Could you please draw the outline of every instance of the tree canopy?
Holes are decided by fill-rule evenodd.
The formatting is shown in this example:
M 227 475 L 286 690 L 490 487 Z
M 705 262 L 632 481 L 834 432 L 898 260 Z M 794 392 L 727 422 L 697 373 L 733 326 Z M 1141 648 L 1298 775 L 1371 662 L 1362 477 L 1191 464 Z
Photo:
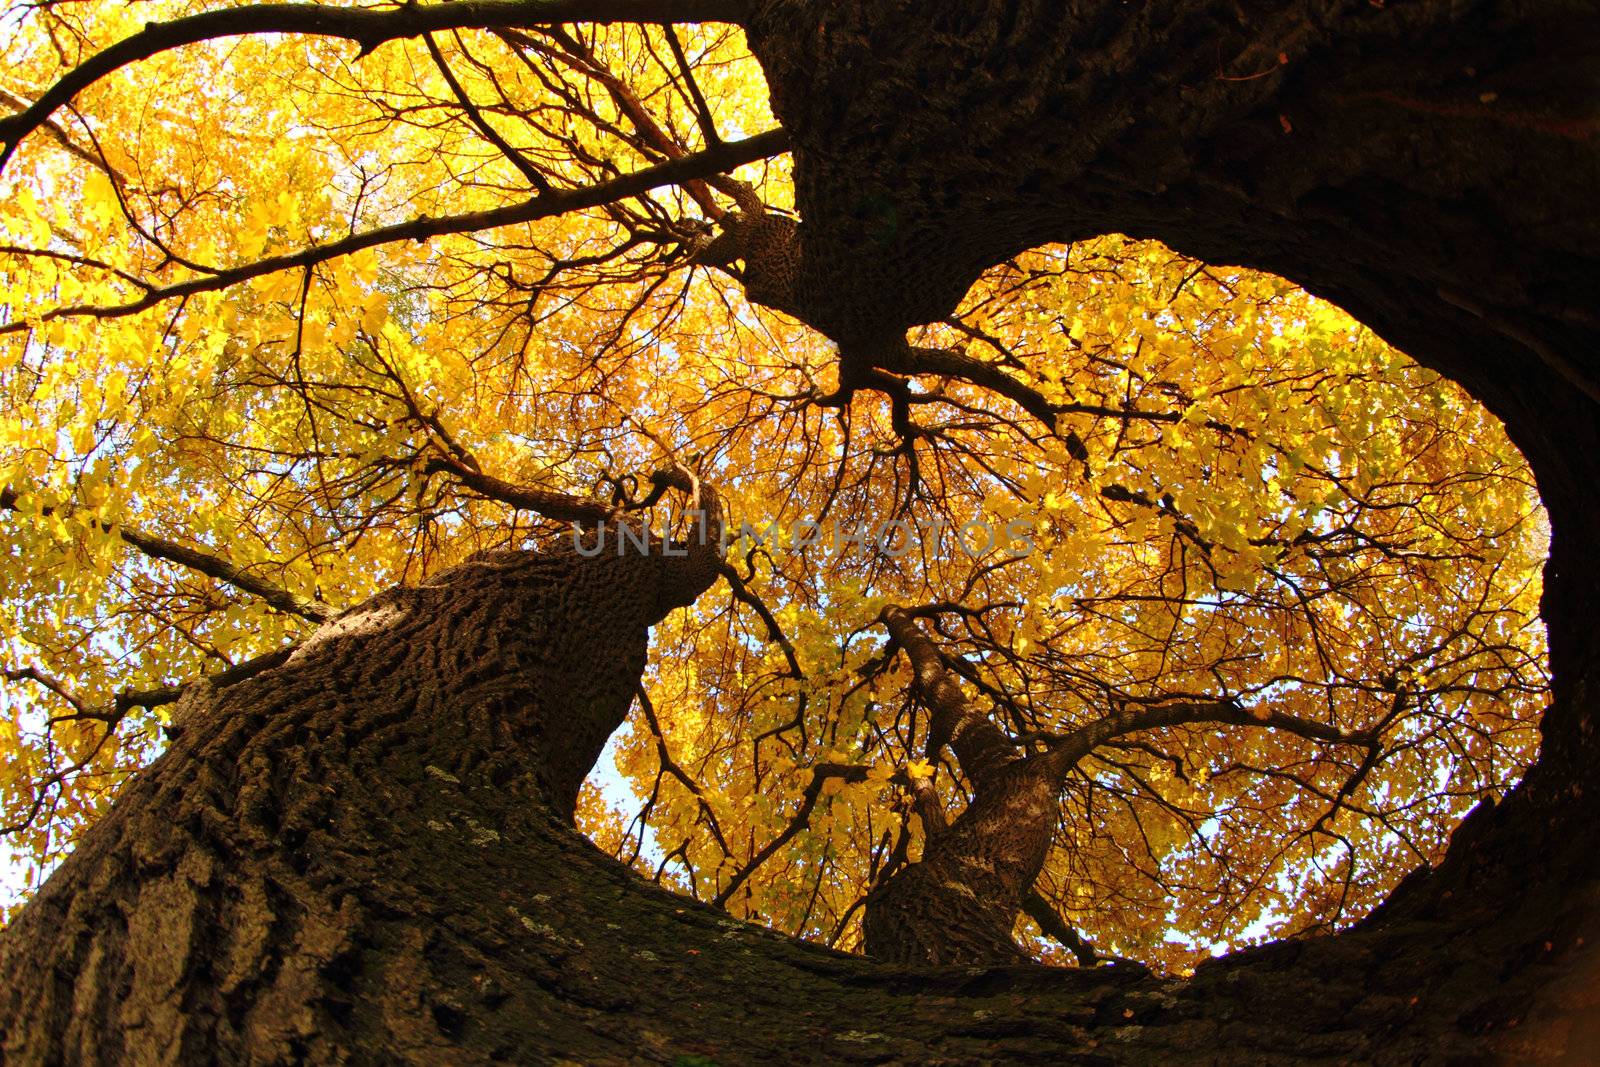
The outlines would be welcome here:
M 493 549 L 576 543 L 620 552 L 622 519 L 682 529 L 681 499 L 652 488 L 651 472 L 671 466 L 715 486 L 727 510 L 728 550 L 718 586 L 656 627 L 633 715 L 613 749 L 632 807 L 591 783 L 579 799 L 578 826 L 646 876 L 778 930 L 849 949 L 945 961 L 920 932 L 874 934 L 869 913 L 925 871 L 968 867 L 1002 826 L 1019 834 L 1017 872 L 967 882 L 966 896 L 1000 893 L 1025 951 L 1057 963 L 1123 958 L 1183 971 L 1220 946 L 1347 925 L 1381 901 L 1408 870 L 1437 860 L 1465 812 L 1512 787 L 1535 756 L 1548 682 L 1538 604 L 1547 533 L 1531 474 L 1497 422 L 1460 389 L 1283 280 L 1120 236 L 1034 248 L 987 270 L 954 311 L 864 368 L 847 366 L 787 287 L 796 200 L 788 148 L 742 34 L 710 3 L 433 4 L 400 8 L 200 7 L 164 3 L 12 6 L 0 203 L 0 487 L 4 613 L 0 617 L 0 830 L 35 875 L 47 869 L 181 726 L 168 712 L 191 678 L 242 676 L 273 662 L 340 610 Z M 1011 793 L 1025 768 L 1049 800 L 1022 830 Z

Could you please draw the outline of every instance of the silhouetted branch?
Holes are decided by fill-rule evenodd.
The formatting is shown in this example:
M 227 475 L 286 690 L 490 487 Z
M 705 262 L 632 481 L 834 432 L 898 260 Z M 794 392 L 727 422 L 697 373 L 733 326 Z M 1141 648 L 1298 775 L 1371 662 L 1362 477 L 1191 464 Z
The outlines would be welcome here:
M 326 6 L 318 3 L 253 5 L 206 12 L 159 23 L 147 23 L 143 30 L 108 47 L 66 73 L 26 110 L 0 121 L 0 168 L 4 167 L 23 138 L 44 124 L 52 112 L 71 101 L 79 92 L 122 67 L 180 47 L 222 37 L 261 34 L 296 34 L 340 38 L 358 43 L 362 55 L 388 41 L 455 29 L 528 26 L 564 22 L 615 22 L 669 24 L 674 22 L 739 21 L 746 6 L 738 0 L 460 0 L 450 4 L 405 6 L 390 10 Z
M 36 316 L 0 326 L 0 334 L 31 328 L 33 323 L 71 317 L 118 318 L 138 313 L 166 301 L 224 289 L 237 283 L 281 271 L 305 270 L 331 260 L 390 243 L 425 239 L 533 221 L 636 196 L 659 186 L 683 182 L 732 169 L 788 150 L 788 133 L 780 128 L 737 142 L 727 143 L 586 187 L 553 191 L 502 207 L 436 218 L 424 217 L 377 228 L 326 243 L 232 267 L 162 287 L 153 288 L 135 300 L 116 305 L 74 305 L 55 308 Z
M 178 564 L 254 595 L 278 610 L 299 616 L 313 622 L 322 622 L 336 613 L 336 608 L 299 595 L 271 583 L 221 558 L 133 528 L 96 519 L 93 524 L 105 532 L 114 533 L 123 541 L 149 557 Z M 20 511 L 16 491 L 7 487 L 0 490 L 0 510 Z M 43 515 L 58 512 L 63 509 L 47 506 L 38 512 Z

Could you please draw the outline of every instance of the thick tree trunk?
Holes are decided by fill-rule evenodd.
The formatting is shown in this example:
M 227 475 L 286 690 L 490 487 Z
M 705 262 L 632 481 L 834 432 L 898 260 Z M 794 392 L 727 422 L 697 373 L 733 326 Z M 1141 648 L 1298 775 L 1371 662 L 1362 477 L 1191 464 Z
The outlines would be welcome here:
M 326 624 L 282 666 L 223 689 L 203 687 L 179 703 L 179 738 L 136 782 L 0 938 L 0 1049 L 5 1063 L 341 1059 L 369 1043 L 407 1058 L 440 1057 L 471 1028 L 477 1051 L 517 1047 L 516 1031 L 478 1027 L 472 1007 L 489 1005 L 527 1024 L 519 1006 L 579 939 L 560 932 L 549 861 L 528 850 L 562 838 L 583 779 L 631 705 L 645 663 L 648 628 L 674 607 L 690 603 L 715 577 L 699 549 L 675 558 L 629 551 L 586 559 L 559 542 L 544 551 L 485 555 L 414 588 L 392 590 Z M 544 959 L 498 959 L 500 949 L 514 942 Z
M 1540 763 L 1508 801 L 1468 819 L 1441 868 L 1409 880 L 1381 912 L 1352 932 L 1237 954 L 1180 983 L 1111 970 L 901 970 L 792 943 L 650 889 L 582 841 L 562 821 L 577 781 L 626 707 L 662 597 L 613 560 L 554 574 L 548 560 L 495 561 L 380 600 L 334 623 L 288 666 L 187 703 L 187 727 L 0 939 L 0 1043 L 6 1063 L 627 1061 L 969 1062 L 1007 1058 L 1062 1062 L 1591 1062 L 1600 1042 L 1600 790 L 1594 789 L 1600 512 L 1592 497 L 1600 453 L 1600 262 L 1597 14 L 1582 4 L 1294 0 L 1266 3 L 768 0 L 750 31 L 795 144 L 801 215 L 797 274 L 773 290 L 840 341 L 847 365 L 861 365 L 913 324 L 942 316 L 981 268 L 1028 245 L 1112 231 L 1160 238 L 1191 255 L 1274 270 L 1341 304 L 1414 356 L 1462 381 L 1503 419 L 1536 468 L 1555 530 L 1545 601 L 1556 687 Z
M 189 699 L 182 738 L 129 791 L 0 941 L 0 1043 L 7 1063 L 290 1062 L 545 1062 L 562 1054 L 587 1062 L 786 1059 L 944 1061 L 1091 1055 L 1108 1062 L 1180 1062 L 1225 1047 L 1228 1058 L 1407 1060 L 1506 1048 L 1512 1055 L 1556 1054 L 1581 1039 L 1529 1010 L 1581 1023 L 1593 996 L 1594 895 L 1573 890 L 1587 855 L 1550 851 L 1524 904 L 1512 912 L 1475 898 L 1416 908 L 1342 937 L 1243 954 L 1183 984 L 1123 973 L 1049 974 L 1026 968 L 901 971 L 785 941 L 650 889 L 578 838 L 562 819 L 575 774 L 625 712 L 642 658 L 645 627 L 660 611 L 654 576 L 632 560 L 530 557 L 473 563 L 418 590 L 390 593 L 328 625 L 290 664 L 246 682 Z M 1539 989 L 1555 995 L 1554 1008 L 1529 1008 Z
M 892 963 L 983 965 L 1022 963 L 1029 959 L 1013 940 L 1013 929 L 1047 855 L 1059 812 L 1060 774 L 1039 765 L 1043 758 L 1019 759 L 976 786 L 976 796 L 950 827 L 929 832 L 921 861 L 901 868 L 867 900 L 864 922 L 865 950 L 872 956 Z
M 790 1060 L 975 1062 L 995 1058 L 1185 1064 L 1224 1047 L 1230 1060 L 1407 1060 L 1482 1052 L 1482 1032 L 1526 1016 L 1529 991 L 1558 979 L 1577 1008 L 1594 992 L 1567 964 L 1594 960 L 1574 943 L 1600 936 L 1587 917 L 1594 900 L 1545 891 L 1517 914 L 1453 907 L 1333 938 L 1250 953 L 1205 969 L 1193 982 L 1160 981 L 1131 971 L 1047 972 L 1033 967 L 896 969 L 785 940 L 648 887 L 583 841 L 564 820 L 573 775 L 625 713 L 643 655 L 645 626 L 660 614 L 657 574 L 636 560 L 506 555 L 449 572 L 419 589 L 391 592 L 327 625 L 289 664 L 245 682 L 188 699 L 182 737 L 127 793 L 0 940 L 0 1043 L 5 1063 L 422 1062 L 654 1062 Z M 1536 1051 L 1559 1051 L 1568 1034 L 1542 1031 Z
M 930 712 L 928 758 L 937 761 L 948 743 L 972 788 L 973 797 L 954 823 L 947 826 L 932 782 L 917 785 L 925 842 L 920 861 L 893 872 L 867 897 L 863 922 L 864 946 L 868 955 L 892 963 L 931 965 L 989 965 L 1022 963 L 1028 959 L 1012 938 L 1016 921 L 1046 858 L 1058 818 L 1060 782 L 1070 764 L 1051 753 L 1029 756 L 1020 751 L 985 713 L 971 705 L 931 639 L 905 610 L 891 605 L 881 616 L 896 645 L 911 660 L 914 697 Z
M 1554 529 L 1545 600 L 1556 700 L 1546 716 L 1541 763 L 1507 804 L 1475 814 L 1441 870 L 1413 878 L 1374 926 L 1403 914 L 1460 919 L 1470 898 L 1508 928 L 1531 919 L 1530 886 L 1588 915 L 1600 826 L 1589 770 L 1600 756 L 1593 714 L 1600 644 L 1590 618 L 1600 598 L 1600 510 L 1592 493 L 1600 450 L 1600 222 L 1591 200 L 1600 180 L 1600 13 L 1592 5 L 1491 2 L 1312 0 L 1267 4 L 1170 0 L 1149 3 L 943 0 L 863 5 L 767 0 L 752 23 L 751 41 L 769 74 L 776 113 L 795 139 L 799 227 L 793 303 L 840 342 L 844 369 L 891 365 L 906 328 L 946 316 L 980 270 L 1030 246 L 1112 232 L 1158 238 L 1195 257 L 1274 271 L 1342 305 L 1417 359 L 1459 380 L 1500 417 L 1535 469 Z

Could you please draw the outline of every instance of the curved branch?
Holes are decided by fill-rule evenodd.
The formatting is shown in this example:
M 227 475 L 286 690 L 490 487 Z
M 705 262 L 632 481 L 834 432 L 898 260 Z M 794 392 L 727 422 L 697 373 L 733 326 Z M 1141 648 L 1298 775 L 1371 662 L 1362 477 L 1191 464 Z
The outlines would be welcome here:
M 250 593 L 276 609 L 320 623 L 337 613 L 337 609 L 274 585 L 227 561 L 168 540 L 123 527 L 115 527 L 107 523 L 98 523 L 107 532 L 115 531 L 122 540 L 150 557 L 181 565 Z
M 799 663 L 797 651 L 792 642 L 783 631 L 774 614 L 760 596 L 752 591 L 734 566 L 724 560 L 719 568 L 719 573 L 728 583 L 735 599 L 749 607 L 759 616 L 767 631 L 769 640 L 777 645 L 785 658 L 791 677 L 798 679 L 804 679 L 804 673 Z M 802 700 L 807 694 L 801 693 Z
M 928 374 L 959 379 L 984 388 L 1016 403 L 1051 431 L 1055 430 L 1058 411 L 1041 393 L 1012 377 L 999 367 L 949 349 L 906 345 L 884 354 L 873 361 L 879 369 L 898 374 Z
M 10 681 L 31 681 L 55 694 L 73 709 L 74 714 L 66 718 L 82 719 L 86 718 L 109 722 L 113 721 L 111 713 L 91 709 L 77 698 L 61 681 L 33 666 L 13 669 L 0 669 L 0 678 Z
M 1062 774 L 1102 744 L 1126 734 L 1179 725 L 1210 723 L 1281 730 L 1310 740 L 1371 748 L 1376 745 L 1377 730 L 1346 731 L 1332 725 L 1277 712 L 1253 712 L 1230 700 L 1197 702 L 1188 701 L 1152 706 L 1128 707 L 1103 717 L 1064 736 L 1048 739 L 1050 751 L 1034 758 L 1048 765 L 1053 773 Z
M 711 481 L 701 478 L 674 460 L 671 468 L 654 471 L 649 477 L 654 487 L 650 496 L 632 510 L 653 504 L 668 487 L 686 493 L 692 506 L 682 517 L 692 520 L 693 528 L 680 543 L 663 535 L 663 557 L 682 559 L 684 566 L 674 567 L 665 578 L 662 601 L 674 607 L 687 606 L 715 581 L 723 566 L 725 516 L 721 498 Z M 445 471 L 482 496 L 554 519 L 584 525 L 624 524 L 631 520 L 626 512 L 606 503 L 541 488 L 516 485 L 482 472 L 469 454 L 451 452 L 430 459 L 424 467 L 426 473 Z
M 716 814 L 702 788 L 671 755 L 661 726 L 647 691 L 641 682 L 637 691 L 637 700 L 656 741 L 658 763 L 663 771 L 677 780 L 695 798 L 707 821 L 708 828 L 725 856 L 732 857 L 732 852 L 727 842 Z
M 62 682 L 33 667 L 0 670 L 0 678 L 16 681 L 32 681 L 51 691 L 73 708 L 73 714 L 51 718 L 48 725 L 74 720 L 94 720 L 104 724 L 104 731 L 89 753 L 68 767 L 56 770 L 35 782 L 33 799 L 26 812 L 17 820 L 0 826 L 1 838 L 30 828 L 42 809 L 49 790 L 90 765 L 129 712 L 136 707 L 152 708 L 176 702 L 192 684 L 118 693 L 107 708 L 92 708 L 74 696 Z M 298 647 L 292 645 L 269 652 L 206 677 L 205 681 L 217 687 L 226 687 L 283 664 Z M 174 724 L 164 727 L 169 738 L 176 739 L 182 732 L 182 726 Z
M 541 193 L 549 192 L 551 187 L 545 176 L 530 159 L 512 145 L 485 117 L 457 78 L 432 35 L 428 34 L 421 38 L 443 79 L 474 126 L 527 180 L 532 188 Z
M 455 456 L 439 456 L 430 459 L 424 469 L 425 473 L 447 472 L 461 484 L 481 496 L 555 520 L 584 524 L 596 524 L 611 521 L 620 521 L 624 516 L 623 512 L 598 500 L 586 499 L 557 491 L 518 485 L 485 473 Z
M 740 21 L 746 6 L 738 0 L 458 0 L 454 3 L 424 6 L 412 4 L 393 10 L 331 7 L 320 4 L 263 4 L 200 13 L 162 23 L 148 23 L 143 30 L 108 47 L 64 75 L 27 109 L 0 121 L 0 170 L 5 166 L 24 137 L 45 124 L 50 115 L 90 85 L 127 65 L 149 59 L 165 51 L 216 38 L 260 34 L 295 34 L 340 38 L 356 42 L 364 55 L 385 42 L 443 30 L 525 26 L 564 22 L 671 24 L 675 22 Z
M 336 608 L 277 586 L 219 557 L 128 527 L 96 519 L 92 523 L 104 532 L 114 533 L 123 541 L 151 558 L 178 564 L 251 594 L 280 611 L 320 623 L 337 613 Z M 19 511 L 18 496 L 13 489 L 0 487 L 0 510 Z M 41 515 L 56 513 L 65 509 L 47 506 L 40 510 Z
M 1022 909 L 1040 928 L 1043 933 L 1070 951 L 1081 967 L 1093 967 L 1101 958 L 1090 943 L 1075 929 L 1065 922 L 1045 898 L 1034 889 L 1030 889 L 1023 899 Z
M 1155 411 L 1071 402 L 1052 403 L 1039 391 L 1013 377 L 998 365 L 977 359 L 952 349 L 906 345 L 873 358 L 873 364 L 878 369 L 901 375 L 933 375 L 964 381 L 1015 402 L 1053 433 L 1061 433 L 1070 454 L 1081 462 L 1089 457 L 1080 437 L 1072 430 L 1059 431 L 1057 425 L 1057 416 L 1075 414 L 1112 419 L 1172 424 L 1181 422 L 1184 417 L 1181 411 Z M 1200 425 L 1222 432 L 1239 434 L 1246 431 L 1213 419 L 1206 419 Z
M 272 256 L 152 290 L 135 300 L 117 306 L 78 305 L 62 307 L 0 326 L 0 334 L 28 329 L 32 323 L 70 317 L 113 318 L 136 314 L 169 300 L 220 290 L 243 281 L 286 270 L 306 270 L 325 262 L 385 244 L 457 234 L 534 221 L 639 195 L 655 188 L 726 171 L 788 150 L 789 138 L 786 130 L 776 129 L 736 142 L 724 144 L 590 186 L 555 191 L 502 207 L 436 218 L 422 217 L 382 227 L 290 253 Z
M 943 744 L 949 744 L 959 760 L 963 772 L 981 789 L 984 783 L 994 779 L 1019 756 L 1017 749 L 987 715 L 972 706 L 935 645 L 918 624 L 913 614 L 905 608 L 891 605 L 884 608 L 880 617 L 896 644 L 906 652 L 913 669 L 913 691 L 931 713 L 927 750 L 928 759 L 935 759 Z

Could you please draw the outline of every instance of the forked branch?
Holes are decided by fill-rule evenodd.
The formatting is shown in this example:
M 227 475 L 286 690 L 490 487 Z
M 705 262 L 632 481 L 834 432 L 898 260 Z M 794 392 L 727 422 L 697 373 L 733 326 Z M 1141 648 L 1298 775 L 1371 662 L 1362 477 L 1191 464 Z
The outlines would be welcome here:
M 222 37 L 265 34 L 289 34 L 339 38 L 356 42 L 364 54 L 389 41 L 449 30 L 520 27 L 567 22 L 669 24 L 677 22 L 740 21 L 746 5 L 738 0 L 460 0 L 454 3 L 433 5 L 407 4 L 397 9 L 336 7 L 313 3 L 251 5 L 201 13 L 161 23 L 148 23 L 143 30 L 108 47 L 65 74 L 30 106 L 0 122 L 0 169 L 5 166 L 21 141 L 84 89 L 123 67 L 184 46 Z
M 326 262 L 386 244 L 422 240 L 539 220 L 636 196 L 661 186 L 679 183 L 734 169 L 741 165 L 788 151 L 789 133 L 778 128 L 734 143 L 726 143 L 590 186 L 554 191 L 501 207 L 435 218 L 425 216 L 351 235 L 341 239 L 223 269 L 166 286 L 151 288 L 135 300 L 115 305 L 73 305 L 54 308 L 36 316 L 0 325 L 0 334 L 30 329 L 34 322 L 74 317 L 118 318 L 136 314 L 167 301 L 225 289 L 238 283 L 282 271 L 305 271 Z

